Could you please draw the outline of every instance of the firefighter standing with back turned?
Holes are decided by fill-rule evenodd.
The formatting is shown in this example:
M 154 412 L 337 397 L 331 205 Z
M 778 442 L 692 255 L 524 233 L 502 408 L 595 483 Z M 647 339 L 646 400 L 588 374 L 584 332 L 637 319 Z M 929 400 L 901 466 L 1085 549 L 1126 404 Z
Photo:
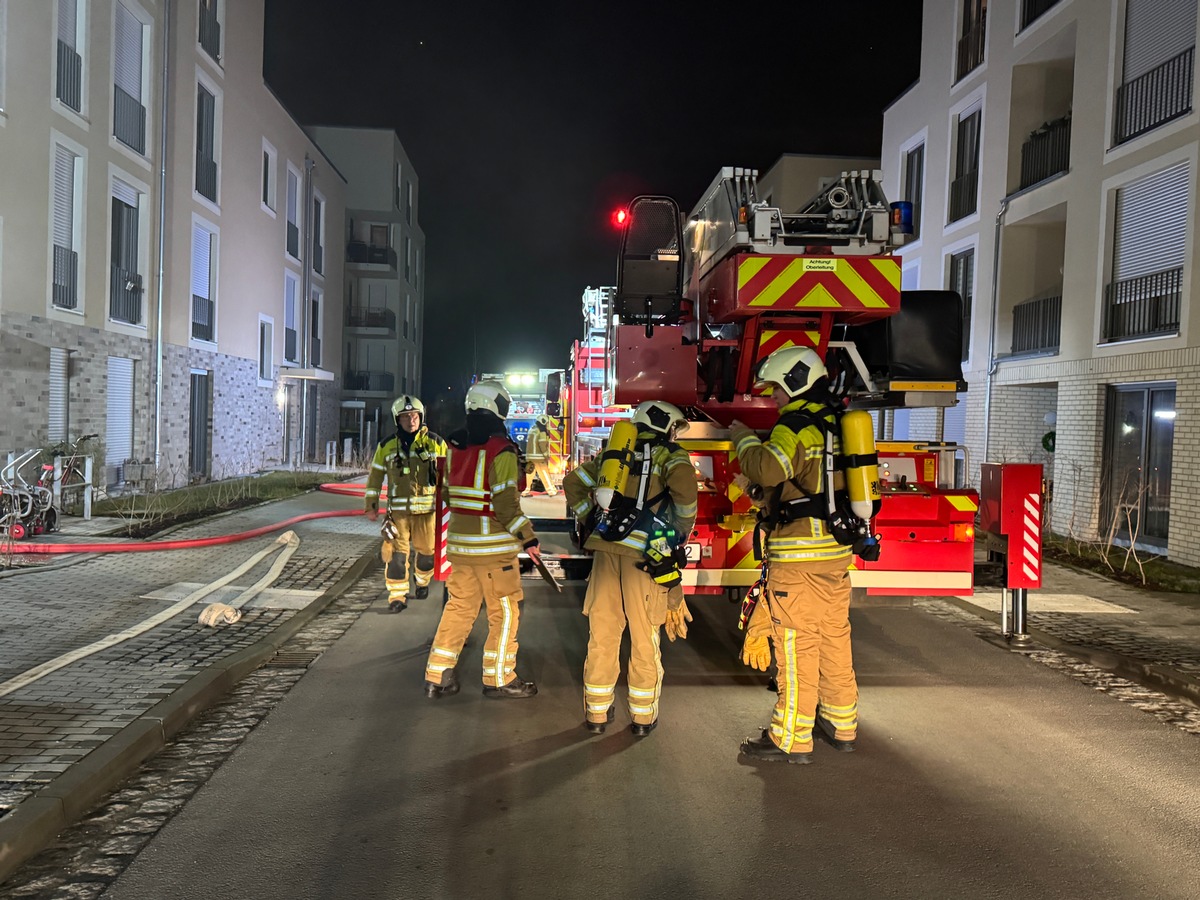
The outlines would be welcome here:
M 369 473 L 364 497 L 366 514 L 371 521 L 378 519 L 380 492 L 383 479 L 387 474 L 389 496 L 385 505 L 382 552 L 390 612 L 397 613 L 406 609 L 409 586 L 408 562 L 411 548 L 416 554 L 414 573 L 417 599 L 427 598 L 434 567 L 435 539 L 434 506 L 437 487 L 437 459 L 446 455 L 446 444 L 424 424 L 424 405 L 414 396 L 406 394 L 396 399 L 391 409 L 397 429 L 395 437 L 378 446 Z
M 483 651 L 483 695 L 498 699 L 522 699 L 537 695 L 535 683 L 522 680 L 515 671 L 522 592 L 518 554 L 523 547 L 535 564 L 539 559 L 539 545 L 530 520 L 521 512 L 519 494 L 523 473 L 519 470 L 517 448 L 508 435 L 504 421 L 512 401 L 507 391 L 495 381 L 472 384 L 466 395 L 467 426 L 449 437 L 446 479 L 450 512 L 447 556 L 453 567 L 447 583 L 448 596 L 426 665 L 425 695 L 434 700 L 460 691 L 456 668 L 460 653 L 478 615 L 481 603 L 486 603 L 489 631 Z
M 680 409 L 668 403 L 651 401 L 640 404 L 632 417 L 629 444 L 622 449 L 614 448 L 615 439 L 601 457 L 571 471 L 562 482 L 568 505 L 580 521 L 588 520 L 607 479 L 600 477 L 607 464 L 629 466 L 621 501 L 609 506 L 607 497 L 600 498 L 608 509 L 584 544 L 595 553 L 582 613 L 589 617 L 590 634 L 584 669 L 585 728 L 601 734 L 614 717 L 614 697 L 620 669 L 619 654 L 623 632 L 628 624 L 631 646 L 628 679 L 628 703 L 634 736 L 647 736 L 657 725 L 662 679 L 659 627 L 665 624 L 668 639 L 686 638 L 689 614 L 681 587 L 681 569 L 687 564 L 683 549 L 697 513 L 697 483 L 689 454 L 671 441 L 688 424 Z M 647 484 L 642 483 L 642 471 L 648 472 Z
M 823 519 L 826 431 L 834 435 L 833 453 L 840 453 L 837 425 L 839 402 L 830 392 L 825 365 L 812 348 L 791 347 L 774 352 L 761 362 L 754 387 L 769 392 L 782 413 L 765 444 L 741 422 L 732 422 L 731 431 L 744 476 L 764 490 L 763 514 L 768 530 L 766 588 L 751 617 L 743 650 L 743 662 L 762 671 L 768 667 L 773 643 L 778 669 L 778 696 L 769 730 L 742 743 L 741 752 L 752 759 L 811 763 L 814 725 L 825 739 L 840 751 L 853 751 L 857 728 L 857 684 L 852 662 L 849 608 L 851 589 L 848 570 L 853 550 L 835 539 Z M 840 487 L 841 472 L 834 471 L 834 487 Z
M 526 471 L 529 476 L 536 475 L 543 485 L 543 489 L 548 497 L 556 497 L 558 492 L 552 480 L 549 468 L 549 457 L 550 439 L 548 430 L 550 419 L 547 414 L 538 415 L 535 426 L 528 433 L 526 448 L 526 456 L 528 463 Z M 529 477 L 529 482 L 521 496 L 529 496 L 532 492 L 533 477 Z

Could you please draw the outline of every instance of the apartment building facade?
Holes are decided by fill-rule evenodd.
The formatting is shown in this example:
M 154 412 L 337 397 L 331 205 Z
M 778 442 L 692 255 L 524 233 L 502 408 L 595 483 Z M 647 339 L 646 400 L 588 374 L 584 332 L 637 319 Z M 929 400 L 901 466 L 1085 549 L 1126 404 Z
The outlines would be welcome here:
M 349 180 L 341 243 L 344 247 L 345 281 L 344 344 L 339 436 L 368 452 L 382 434 L 386 436 L 393 428 L 390 409 L 394 397 L 407 393 L 421 397 L 423 352 L 425 235 L 419 224 L 420 180 L 395 130 L 317 126 L 307 130 Z
M 265 86 L 262 79 L 263 3 L 216 0 L 57 0 L 39 3 L 0 2 L 0 353 L 16 384 L 15 410 L 0 420 L 0 450 L 46 445 L 85 433 L 100 434 L 107 482 L 121 482 L 127 460 L 154 461 L 164 483 L 238 474 L 285 461 L 335 436 L 340 345 L 342 269 L 340 255 L 321 258 L 320 223 L 342 220 L 345 182 Z M 317 205 L 287 207 L 286 180 L 294 171 Z M 300 248 L 289 237 L 293 225 L 313 241 Z M 290 329 L 310 346 L 289 351 Z
M 1183 490 L 1172 490 L 1172 471 L 1190 464 L 1200 409 L 1200 321 L 1190 317 L 1196 244 L 1197 172 L 1200 120 L 1195 110 L 1196 0 L 925 0 L 920 79 L 885 111 L 882 155 L 887 195 L 914 202 L 918 234 L 902 251 L 905 288 L 954 288 L 964 296 L 964 367 L 969 389 L 953 410 L 898 415 L 887 427 L 896 435 L 965 441 L 975 474 L 980 461 L 1042 462 L 1051 485 L 1050 522 L 1055 532 L 1089 538 L 1116 533 L 1190 565 L 1200 565 L 1200 515 Z

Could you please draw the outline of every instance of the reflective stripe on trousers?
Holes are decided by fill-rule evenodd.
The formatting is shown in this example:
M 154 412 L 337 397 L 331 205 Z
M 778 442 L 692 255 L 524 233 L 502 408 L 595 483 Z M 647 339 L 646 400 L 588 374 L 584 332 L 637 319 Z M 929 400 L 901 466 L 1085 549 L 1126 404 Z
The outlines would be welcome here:
M 478 615 L 480 606 L 486 604 L 489 630 L 484 649 L 483 682 L 485 686 L 497 687 L 506 685 L 514 679 L 523 591 L 521 585 L 518 561 L 515 556 L 476 562 L 456 561 L 447 582 L 448 600 L 444 608 L 427 662 L 425 679 L 439 685 L 445 670 L 453 667 Z

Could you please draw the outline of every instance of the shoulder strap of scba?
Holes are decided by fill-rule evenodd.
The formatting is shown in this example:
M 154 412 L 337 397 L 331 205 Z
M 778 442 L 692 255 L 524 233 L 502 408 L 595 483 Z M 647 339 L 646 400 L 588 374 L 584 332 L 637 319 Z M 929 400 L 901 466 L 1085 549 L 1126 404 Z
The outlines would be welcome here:
M 644 518 L 648 511 L 652 517 L 658 515 L 671 495 L 666 487 L 653 497 L 647 499 L 651 475 L 653 471 L 653 455 L 656 448 L 664 445 L 670 448 L 678 446 L 662 441 L 642 441 L 642 461 L 637 494 L 603 515 L 601 525 L 596 531 L 606 540 L 612 542 L 624 540 Z M 618 450 L 604 451 L 601 456 L 602 463 L 605 459 L 618 459 L 632 471 L 637 455 L 632 448 L 625 451 Z M 658 510 L 652 509 L 657 504 Z

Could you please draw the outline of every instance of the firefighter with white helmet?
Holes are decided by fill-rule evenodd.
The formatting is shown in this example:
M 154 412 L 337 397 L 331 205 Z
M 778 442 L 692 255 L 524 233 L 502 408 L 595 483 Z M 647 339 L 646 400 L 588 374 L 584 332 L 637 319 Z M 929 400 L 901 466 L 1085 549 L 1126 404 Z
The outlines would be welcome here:
M 525 477 L 518 464 L 517 448 L 508 435 L 504 422 L 512 399 L 500 383 L 487 381 L 473 384 L 466 395 L 467 426 L 449 436 L 446 476 L 450 517 L 446 554 L 453 567 L 447 585 L 449 596 L 432 644 L 425 673 L 425 693 L 431 700 L 459 692 L 456 668 L 460 653 L 478 615 L 481 603 L 486 605 L 489 629 L 484 649 L 483 672 L 483 695 L 499 699 L 523 699 L 537 694 L 535 683 L 522 680 L 515 672 L 518 633 L 523 595 L 518 555 L 523 548 L 536 563 L 539 557 L 539 545 L 530 520 L 521 512 L 519 494 Z
M 852 662 L 849 617 L 851 547 L 834 538 L 825 504 L 825 461 L 841 454 L 838 425 L 842 410 L 840 399 L 831 392 L 826 367 L 817 352 L 805 346 L 776 350 L 760 363 L 754 387 L 773 397 L 782 415 L 764 443 L 755 432 L 736 420 L 730 425 L 742 472 L 751 484 L 751 496 L 761 495 L 760 525 L 766 533 L 766 584 L 749 620 L 742 661 L 762 671 L 770 664 L 772 644 L 778 669 L 778 695 L 770 728 L 742 743 L 740 752 L 753 759 L 807 763 L 811 761 L 814 729 L 838 750 L 853 751 L 857 730 L 857 684 Z M 834 471 L 835 487 L 840 488 L 841 471 Z
M 628 705 L 633 735 L 646 736 L 657 726 L 661 688 L 660 627 L 664 626 L 669 639 L 686 638 L 690 617 L 682 592 L 682 570 L 686 563 L 685 545 L 696 517 L 698 492 L 695 472 L 688 453 L 672 441 L 688 425 L 684 414 L 670 402 L 650 401 L 639 404 L 629 423 L 615 425 L 607 450 L 598 458 L 570 471 L 562 483 L 569 507 L 580 521 L 596 523 L 583 545 L 595 553 L 583 610 L 589 621 L 589 642 L 584 668 L 585 728 L 598 735 L 613 720 L 616 686 L 620 671 L 619 654 L 623 633 L 628 626 L 631 644 L 628 678 Z
M 400 612 L 407 608 L 410 550 L 416 552 L 412 575 L 416 583 L 415 598 L 427 598 L 434 567 L 435 537 L 434 508 L 438 483 L 437 460 L 446 456 L 446 445 L 440 437 L 430 431 L 424 422 L 425 407 L 417 397 L 406 393 L 395 400 L 391 408 L 396 428 L 396 436 L 377 447 L 368 477 L 365 493 L 365 513 L 371 521 L 378 520 L 382 481 L 387 475 L 388 489 L 384 513 L 382 554 L 390 611 Z
M 535 425 L 528 433 L 525 455 L 527 460 L 526 475 L 535 475 L 542 483 L 544 492 L 550 497 L 556 496 L 558 491 L 553 482 L 549 468 L 550 440 L 549 434 L 550 416 L 543 414 L 538 416 Z M 530 476 L 528 484 L 521 496 L 529 496 L 532 492 L 532 478 Z

